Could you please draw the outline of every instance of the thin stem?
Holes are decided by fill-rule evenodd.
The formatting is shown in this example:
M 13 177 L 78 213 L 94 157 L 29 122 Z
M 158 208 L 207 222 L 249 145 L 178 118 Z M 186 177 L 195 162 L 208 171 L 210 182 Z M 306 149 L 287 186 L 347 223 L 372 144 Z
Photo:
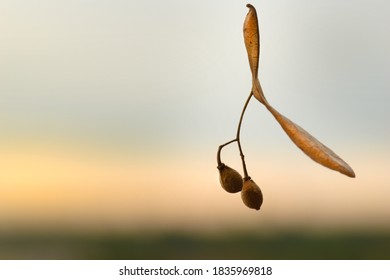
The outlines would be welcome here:
M 220 155 L 222 148 L 238 140 L 236 139 L 232 139 L 234 140 L 229 141 L 224 144 L 220 145 L 218 150 L 217 157 L 218 168 L 222 167 L 223 165 L 223 163 L 222 163 Z
M 224 147 L 234 142 L 237 142 L 240 153 L 240 155 L 242 163 L 244 175 L 244 180 L 246 180 L 250 179 L 249 175 L 248 174 L 244 157 L 245 157 L 243 153 L 240 141 L 240 134 L 243 117 L 250 100 L 253 95 L 253 92 L 251 91 L 244 105 L 240 118 L 235 139 L 229 141 L 219 146 L 217 154 L 217 158 L 218 168 L 220 169 L 224 167 L 224 165 L 221 160 L 221 152 Z
M 240 136 L 241 126 L 243 119 L 244 114 L 251 98 L 253 95 L 253 93 L 252 90 L 248 97 L 243 108 L 240 118 L 237 130 L 236 138 L 238 145 L 238 146 L 240 153 L 243 168 L 244 176 L 244 180 L 246 180 L 250 179 L 249 175 L 248 174 L 244 157 L 245 157 L 243 153 L 240 141 Z

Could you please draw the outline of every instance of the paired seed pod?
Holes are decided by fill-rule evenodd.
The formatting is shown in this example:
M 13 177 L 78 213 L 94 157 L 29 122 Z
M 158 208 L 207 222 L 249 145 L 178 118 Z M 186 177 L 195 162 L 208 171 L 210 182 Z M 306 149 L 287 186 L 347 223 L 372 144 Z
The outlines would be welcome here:
M 243 180 L 241 176 L 237 171 L 222 163 L 222 164 L 217 167 L 219 170 L 220 177 L 219 177 L 221 185 L 225 191 L 229 192 L 230 193 L 236 193 L 241 191 L 243 187 Z
M 259 210 L 263 202 L 263 196 L 261 191 L 257 184 L 253 180 L 249 178 L 243 179 L 237 171 L 230 167 L 222 163 L 218 167 L 220 175 L 220 183 L 224 190 L 230 193 L 236 193 L 241 191 L 241 197 L 245 205 L 250 208 L 254 209 Z
M 244 180 L 243 187 L 241 193 L 241 197 L 245 205 L 250 208 L 257 210 L 259 210 L 263 202 L 263 196 L 261 191 L 259 187 L 252 179 L 249 178 Z

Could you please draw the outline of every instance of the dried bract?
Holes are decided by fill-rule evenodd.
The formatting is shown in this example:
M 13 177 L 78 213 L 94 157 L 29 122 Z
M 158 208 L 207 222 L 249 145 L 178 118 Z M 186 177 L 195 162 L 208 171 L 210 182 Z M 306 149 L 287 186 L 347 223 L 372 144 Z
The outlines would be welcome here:
M 350 177 L 355 177 L 355 174 L 351 167 L 335 153 L 302 128 L 281 114 L 269 104 L 264 95 L 257 75 L 259 55 L 259 43 L 255 40 L 259 39 L 258 21 L 256 11 L 253 6 L 248 4 L 249 11 L 245 19 L 243 28 L 245 43 L 248 55 L 250 67 L 252 72 L 252 93 L 258 101 L 260 101 L 272 114 L 292 141 L 307 155 L 316 162 L 326 167 L 339 172 Z
M 256 78 L 258 74 L 259 55 L 260 47 L 259 39 L 258 24 L 257 14 L 255 9 L 251 4 L 247 4 L 249 11 L 245 19 L 243 28 L 244 32 L 244 39 L 248 55 L 251 70 L 253 78 Z
M 292 141 L 307 155 L 313 160 L 318 163 L 326 167 L 339 172 L 345 175 L 354 178 L 355 174 L 352 168 L 342 159 L 334 152 L 323 144 L 301 127 L 293 122 L 289 119 L 281 114 L 279 112 L 269 105 L 267 107 L 272 114 Z

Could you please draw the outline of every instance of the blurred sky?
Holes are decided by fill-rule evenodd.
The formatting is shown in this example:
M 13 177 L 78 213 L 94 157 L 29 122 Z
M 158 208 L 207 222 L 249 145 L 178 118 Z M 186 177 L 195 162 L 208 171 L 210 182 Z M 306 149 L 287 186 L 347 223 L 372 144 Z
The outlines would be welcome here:
M 390 5 L 388 1 L 317 1 L 300 0 L 253 1 L 259 16 L 261 37 L 260 78 L 266 97 L 273 106 L 314 135 L 351 165 L 358 177 L 352 179 L 314 163 L 294 146 L 271 115 L 259 102 L 252 100 L 245 116 L 241 137 L 250 175 L 263 190 L 264 203 L 260 212 L 247 209 L 238 194 L 226 194 L 219 185 L 216 158 L 217 146 L 234 138 L 240 112 L 251 88 L 251 76 L 242 34 L 242 25 L 247 12 L 246 1 L 169 1 L 46 0 L 34 1 L 0 1 L 0 230 L 34 228 L 114 230 L 210 230 L 277 229 L 305 227 L 312 229 L 356 229 L 363 230 L 387 228 L 390 220 L 390 133 L 389 129 Z M 238 149 L 234 144 L 224 149 L 223 161 L 241 172 Z

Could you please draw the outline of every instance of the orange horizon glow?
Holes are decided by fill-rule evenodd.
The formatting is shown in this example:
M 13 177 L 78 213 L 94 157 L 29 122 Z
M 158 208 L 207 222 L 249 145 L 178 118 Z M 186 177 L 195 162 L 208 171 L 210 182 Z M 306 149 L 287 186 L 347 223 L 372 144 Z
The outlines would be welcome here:
M 264 159 L 251 169 L 268 170 L 260 175 L 253 174 L 253 178 L 262 189 L 265 199 L 261 211 L 249 210 L 243 205 L 239 194 L 228 194 L 223 191 L 218 182 L 218 173 L 211 158 L 206 158 L 201 155 L 186 155 L 186 159 L 178 156 L 170 158 L 146 157 L 108 157 L 98 152 L 94 155 L 73 150 L 37 147 L 34 149 L 17 146 L 13 149 L 9 147 L 0 160 L 1 173 L 0 182 L 1 203 L 0 208 L 0 223 L 4 227 L 50 227 L 63 226 L 75 229 L 80 228 L 139 230 L 143 228 L 170 229 L 216 230 L 226 228 L 236 229 L 297 227 L 304 226 L 315 228 L 382 228 L 387 226 L 390 215 L 387 199 L 390 194 L 390 190 L 387 186 L 388 168 L 383 162 L 369 164 L 353 159 L 357 174 L 357 179 L 351 179 L 335 172 L 310 166 L 313 162 L 301 159 L 286 161 L 278 157 Z M 304 169 L 309 167 L 311 174 L 306 174 Z

